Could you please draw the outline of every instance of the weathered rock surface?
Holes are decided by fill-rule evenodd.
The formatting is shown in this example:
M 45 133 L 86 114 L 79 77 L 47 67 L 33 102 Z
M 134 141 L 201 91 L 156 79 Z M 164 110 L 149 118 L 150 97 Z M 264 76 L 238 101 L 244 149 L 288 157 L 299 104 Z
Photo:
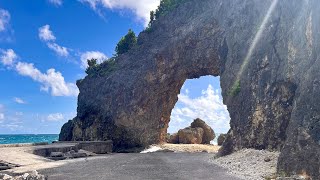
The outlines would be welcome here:
M 168 142 L 174 144 L 178 144 L 179 142 L 179 137 L 178 133 L 173 133 L 175 134 L 170 135 Z
M 307 174 L 316 179 L 320 179 L 320 70 L 320 12 L 320 0 L 267 0 L 263 1 L 245 0 L 188 0 L 170 13 L 158 19 L 153 25 L 151 31 L 140 33 L 137 47 L 116 59 L 114 71 L 104 76 L 89 76 L 77 83 L 80 90 L 78 101 L 77 117 L 62 128 L 60 140 L 113 140 L 115 149 L 141 147 L 164 141 L 172 109 L 177 101 L 180 90 L 186 79 L 191 79 L 206 75 L 220 76 L 221 81 L 222 95 L 230 113 L 231 119 L 229 132 L 219 155 L 226 155 L 243 148 L 270 149 L 281 151 L 277 169 L 288 174 L 301 173 Z
M 187 127 L 189 128 L 182 129 L 178 131 L 178 133 L 179 143 L 184 144 L 201 144 L 204 132 L 205 131 L 201 128 L 193 128 Z
M 196 127 L 202 128 L 204 132 L 203 135 L 201 144 L 210 144 L 210 141 L 214 140 L 215 136 L 215 134 L 212 128 L 208 125 L 202 120 L 198 118 L 194 120 L 191 124 L 191 128 L 198 128 Z
M 70 120 L 62 126 L 61 131 L 59 135 L 59 141 L 66 141 L 72 139 L 73 137 L 74 121 Z
M 224 142 L 226 138 L 226 135 L 228 134 L 220 134 L 217 140 L 218 145 L 221 146 Z
M 171 135 L 168 142 L 170 143 L 177 144 L 210 144 L 210 140 L 211 141 L 215 138 L 215 134 L 212 128 L 209 126 L 202 120 L 198 118 L 192 122 L 190 127 L 187 127 L 183 129 L 181 129 L 176 133 Z

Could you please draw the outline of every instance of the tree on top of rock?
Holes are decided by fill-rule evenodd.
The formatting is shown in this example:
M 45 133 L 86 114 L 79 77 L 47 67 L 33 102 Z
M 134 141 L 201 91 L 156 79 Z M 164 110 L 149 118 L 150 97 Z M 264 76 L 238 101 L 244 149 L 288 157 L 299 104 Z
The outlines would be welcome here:
M 137 38 L 134 32 L 130 29 L 129 28 L 128 34 L 121 38 L 121 39 L 118 43 L 115 50 L 117 56 L 123 54 L 127 52 L 134 47 L 137 43 Z
M 88 75 L 93 73 L 96 69 L 98 65 L 97 64 L 97 59 L 91 58 L 93 59 L 88 60 L 90 59 L 87 60 L 88 66 L 86 69 L 86 71 L 85 71 Z

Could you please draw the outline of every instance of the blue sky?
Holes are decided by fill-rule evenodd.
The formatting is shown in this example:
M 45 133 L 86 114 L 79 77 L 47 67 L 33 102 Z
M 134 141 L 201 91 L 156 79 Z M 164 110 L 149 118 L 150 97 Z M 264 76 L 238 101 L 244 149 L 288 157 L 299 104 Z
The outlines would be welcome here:
M 159 0 L 76 0 L 72 1 L 62 0 L 46 0 L 32 1 L 10 0 L 0 0 L 0 80 L 1 84 L 0 91 L 0 134 L 35 133 L 59 133 L 61 126 L 69 119 L 73 118 L 76 114 L 78 88 L 75 85 L 76 80 L 84 77 L 85 60 L 94 57 L 102 61 L 113 55 L 115 46 L 121 37 L 131 28 L 138 34 L 144 29 L 149 17 L 149 11 L 155 9 L 159 3 Z M 175 131 L 179 128 L 186 127 L 195 116 L 205 118 L 207 122 L 221 131 L 228 131 L 228 115 L 226 109 L 222 105 L 222 100 L 219 90 L 219 79 L 211 77 L 204 77 L 198 80 L 191 80 L 186 83 L 181 91 L 180 99 L 173 113 L 169 131 Z M 201 110 L 191 105 L 196 103 L 205 104 Z

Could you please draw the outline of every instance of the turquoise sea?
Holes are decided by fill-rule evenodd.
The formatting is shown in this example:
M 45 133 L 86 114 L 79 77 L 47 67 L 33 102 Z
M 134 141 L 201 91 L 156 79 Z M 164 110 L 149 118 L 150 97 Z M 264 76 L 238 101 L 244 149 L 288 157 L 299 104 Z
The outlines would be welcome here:
M 59 136 L 58 134 L 19 134 L 15 135 L 0 135 L 0 144 L 9 144 L 28 143 L 36 143 L 45 142 L 52 143 L 53 141 L 57 141 Z M 220 134 L 221 133 L 216 133 L 216 137 L 212 142 L 211 140 L 211 144 L 213 144 L 217 145 L 217 139 Z
M 58 134 L 19 134 L 15 135 L 0 135 L 0 144 L 9 144 L 26 143 L 34 143 L 45 142 L 52 143 L 52 141 L 54 141 L 58 140 Z

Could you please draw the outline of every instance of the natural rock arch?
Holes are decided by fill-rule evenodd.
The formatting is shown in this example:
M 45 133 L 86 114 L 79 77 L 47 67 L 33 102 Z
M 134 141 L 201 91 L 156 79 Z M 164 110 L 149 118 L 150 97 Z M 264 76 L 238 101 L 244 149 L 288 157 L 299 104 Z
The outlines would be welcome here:
M 320 95 L 320 61 L 318 53 L 320 49 L 320 13 L 320 2 L 316 0 L 267 0 L 263 1 L 243 0 L 188 0 L 172 12 L 158 19 L 150 30 L 140 34 L 137 47 L 116 59 L 114 71 L 102 76 L 88 76 L 77 83 L 80 90 L 78 101 L 77 117 L 63 125 L 59 140 L 100 140 L 113 139 L 115 150 L 141 147 L 162 141 L 169 121 L 171 111 L 176 103 L 178 94 L 185 80 L 207 75 L 220 76 L 223 97 L 230 113 L 231 120 L 230 124 L 231 128 L 219 155 L 225 155 L 242 148 L 272 149 L 281 150 L 277 171 L 284 171 L 288 173 L 306 173 L 316 178 L 320 178 Z M 257 33 L 263 28 L 258 42 L 248 59 L 248 53 Z M 276 1 L 275 8 L 265 25 L 261 26 L 271 6 Z M 232 94 L 234 84 L 238 84 L 240 91 Z

